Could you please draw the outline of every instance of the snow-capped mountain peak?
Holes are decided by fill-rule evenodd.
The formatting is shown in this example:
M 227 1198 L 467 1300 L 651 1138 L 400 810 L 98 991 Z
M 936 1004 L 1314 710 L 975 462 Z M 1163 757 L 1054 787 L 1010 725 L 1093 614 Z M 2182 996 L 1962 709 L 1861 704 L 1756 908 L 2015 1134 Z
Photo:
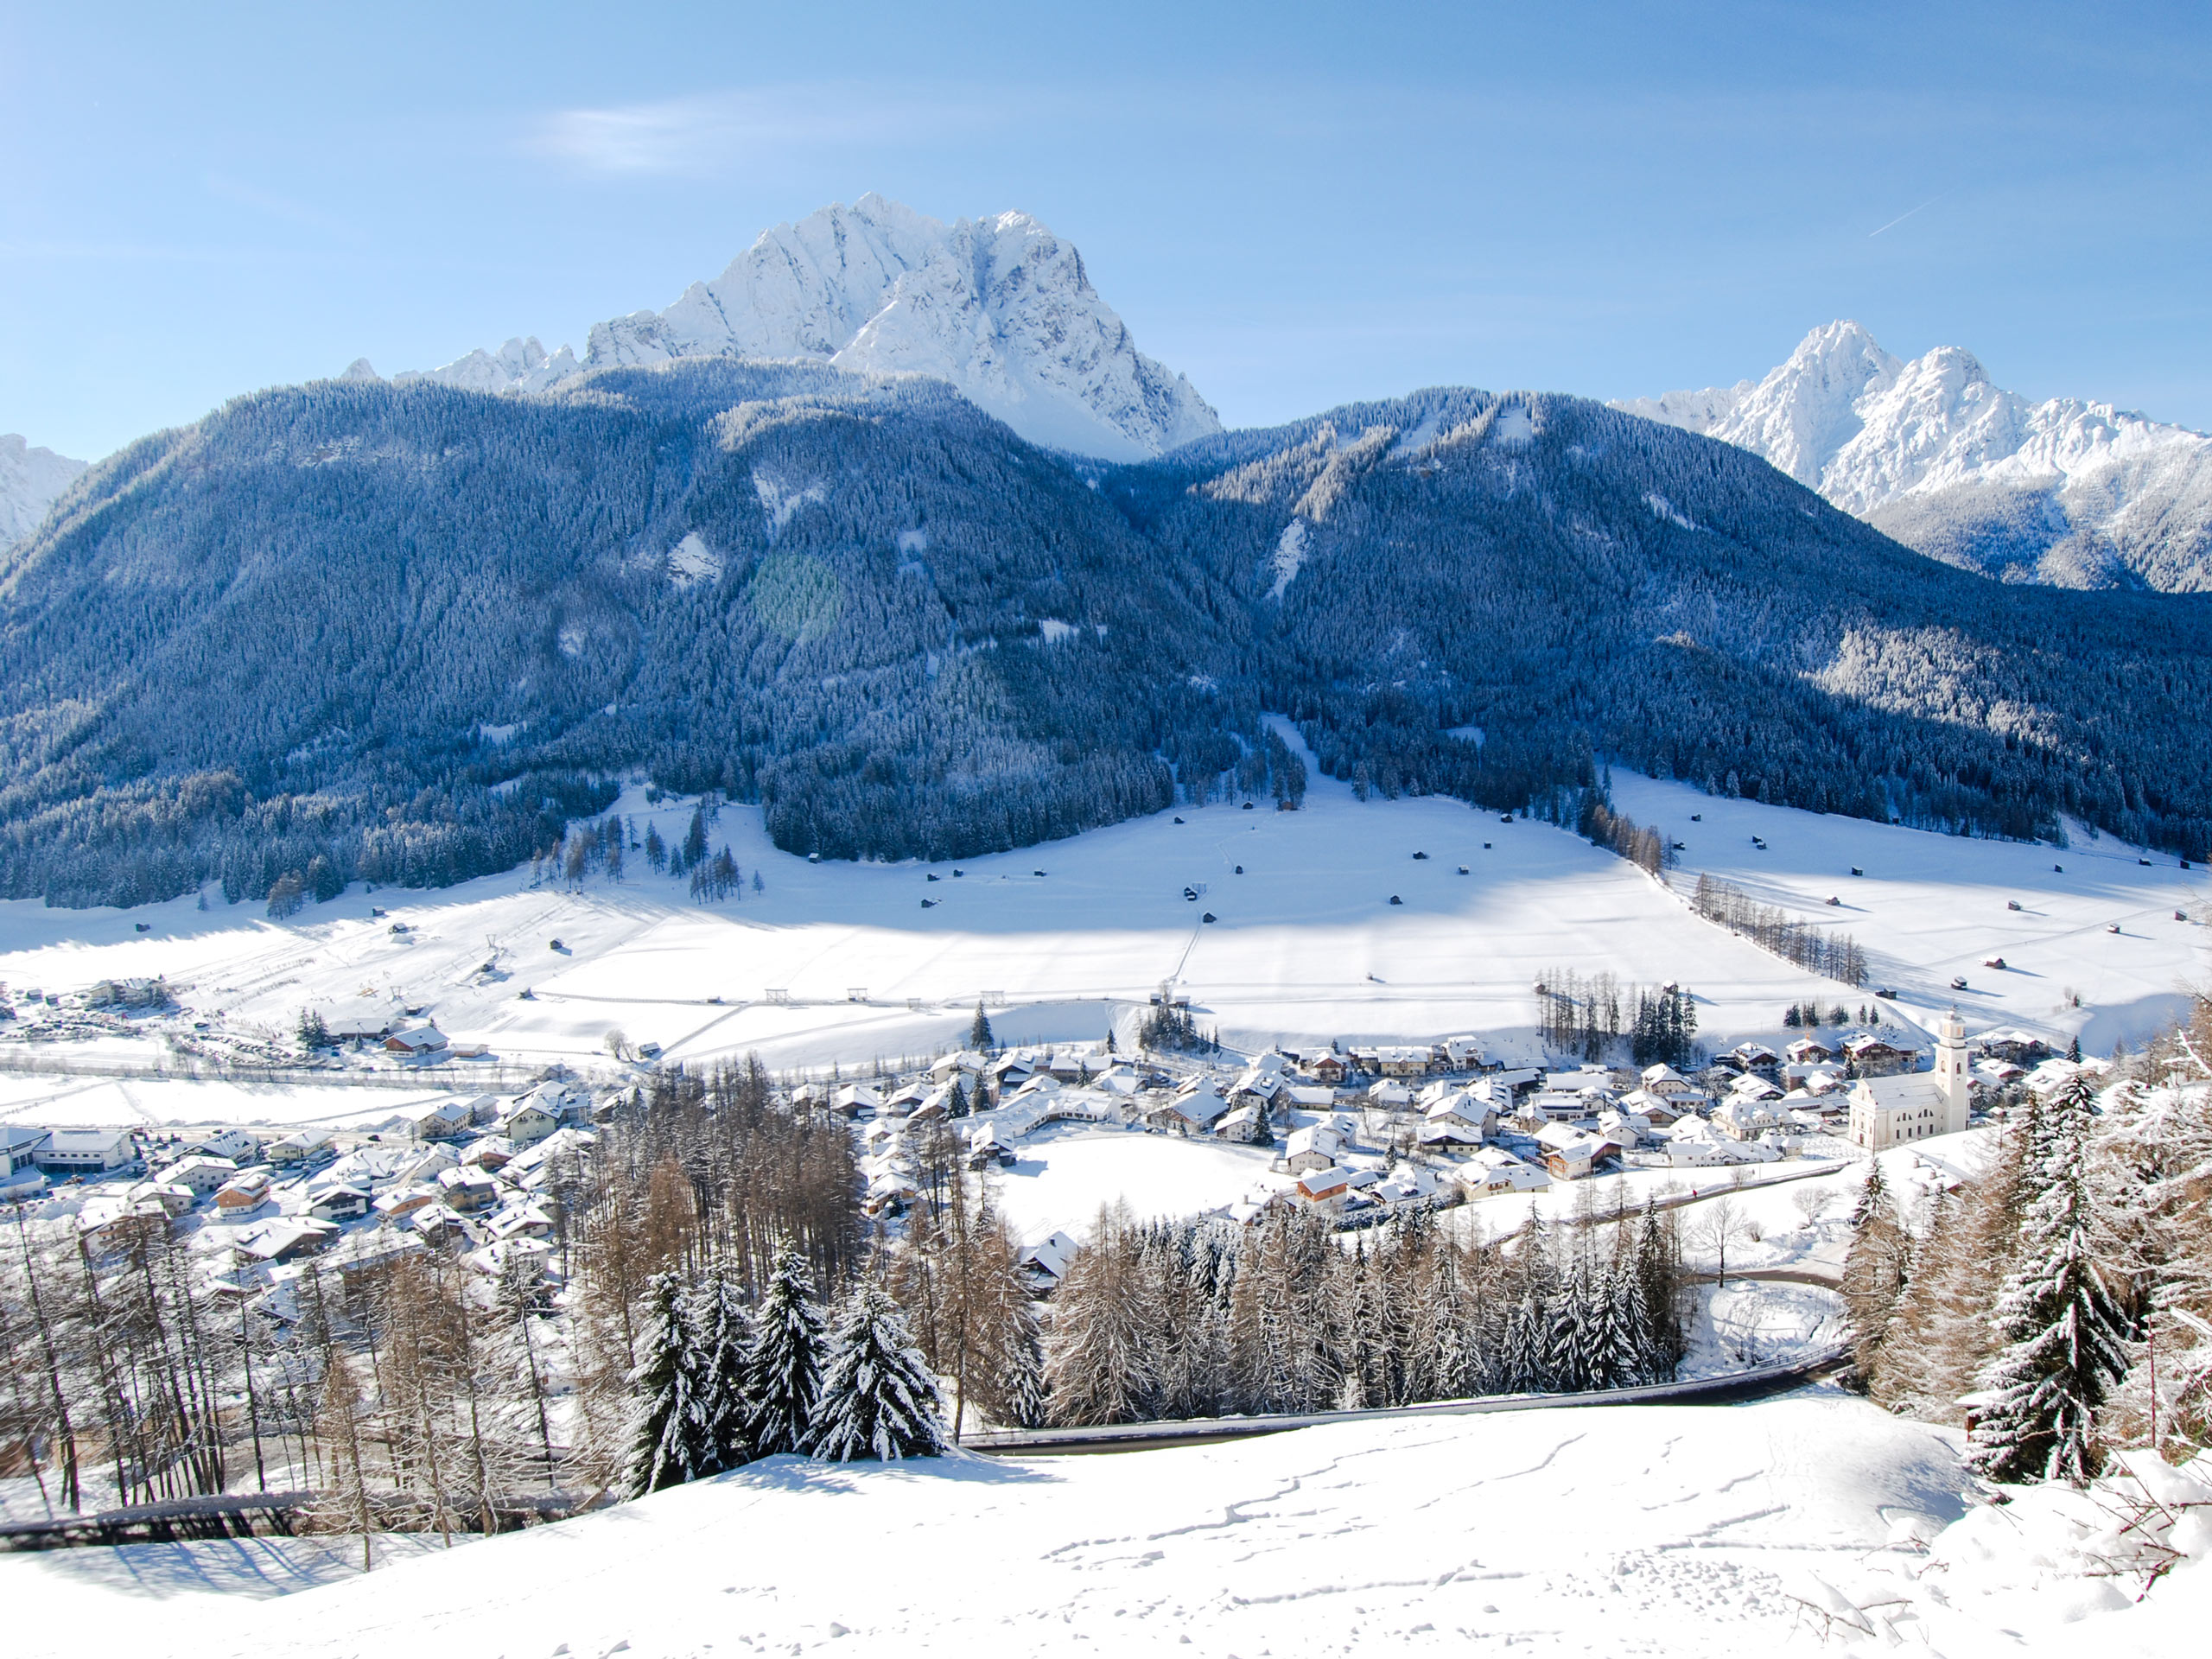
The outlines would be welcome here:
M 427 372 L 404 372 L 391 378 L 395 385 L 425 382 L 486 392 L 543 391 L 579 371 L 573 351 L 566 346 L 550 355 L 535 337 L 509 339 L 495 353 L 480 348 L 453 362 Z M 346 376 L 354 378 L 354 370 L 369 368 L 365 359 L 358 359 Z
M 1186 380 L 1137 351 L 1126 327 L 1091 286 L 1077 251 L 1028 214 L 1012 213 L 946 224 L 873 194 L 765 232 L 715 279 L 694 283 L 664 310 L 636 312 L 593 327 L 581 365 L 567 349 L 548 355 L 535 340 L 509 341 L 497 354 L 479 351 L 442 368 L 395 380 L 425 379 L 487 391 L 542 390 L 578 371 L 698 357 L 808 358 L 866 372 L 918 372 L 944 378 L 1031 441 L 1109 460 L 1137 460 L 1221 429 L 1217 415 Z
M 1996 385 L 1972 353 L 1942 346 L 1909 361 L 1894 358 L 1859 323 L 1840 320 L 1809 333 L 1786 360 L 1758 382 L 1623 402 L 1616 407 L 1747 448 L 1844 509 L 1929 555 L 2007 578 L 2076 587 L 2136 582 L 2172 590 L 2212 590 L 2212 437 L 2099 404 L 2060 397 L 2037 404 Z
M 86 462 L 59 454 L 49 448 L 31 447 L 22 435 L 0 434 L 0 552 L 30 535 L 45 518 L 54 501 L 88 467 Z

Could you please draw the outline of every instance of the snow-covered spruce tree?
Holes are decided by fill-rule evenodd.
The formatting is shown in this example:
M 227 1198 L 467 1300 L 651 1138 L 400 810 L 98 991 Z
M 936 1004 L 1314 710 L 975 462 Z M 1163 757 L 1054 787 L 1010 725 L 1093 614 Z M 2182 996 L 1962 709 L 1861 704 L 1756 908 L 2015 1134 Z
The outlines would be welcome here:
M 807 1261 L 795 1245 L 785 1242 L 776 1252 L 770 1278 L 753 1322 L 753 1337 L 747 1359 L 746 1433 L 755 1457 L 809 1452 L 826 1350 L 823 1315 L 810 1299 Z
M 905 1323 L 895 1303 L 877 1286 L 864 1283 L 855 1294 L 839 1323 L 830 1363 L 823 1376 L 812 1433 L 812 1454 L 829 1461 L 888 1460 L 942 1455 L 947 1446 L 937 1382 L 919 1352 L 910 1345 Z
M 1555 1387 L 1547 1365 L 1545 1350 L 1546 1321 L 1544 1310 L 1534 1288 L 1527 1291 L 1505 1319 L 1497 1367 L 1499 1382 L 1506 1393 L 1551 1392 Z
M 1605 1389 L 1632 1387 L 1654 1379 L 1648 1349 L 1648 1325 L 1639 1279 L 1632 1259 L 1623 1259 L 1603 1279 L 1605 1293 L 1596 1351 L 1596 1370 L 1592 1386 Z
M 1636 1269 L 1638 1297 L 1645 1321 L 1642 1344 L 1647 1381 L 1672 1381 L 1688 1349 L 1681 1308 L 1683 1282 L 1680 1237 L 1674 1212 L 1661 1212 L 1649 1198 L 1637 1237 Z
M 978 1052 L 988 1053 L 995 1046 L 995 1036 L 982 1001 L 979 998 L 968 1036 L 968 1047 Z
M 747 1424 L 752 1332 L 734 1265 L 720 1259 L 710 1267 L 690 1304 L 698 1369 L 698 1404 L 714 1470 L 734 1469 L 754 1457 Z
M 1559 1285 L 1545 1313 L 1544 1355 L 1551 1388 L 1561 1392 L 1580 1392 L 1595 1386 L 1599 1312 L 1589 1263 L 1578 1258 Z
M 676 1273 L 655 1274 L 649 1284 L 650 1325 L 641 1344 L 642 1357 L 632 1378 L 637 1401 L 626 1489 L 635 1498 L 713 1471 L 718 1465 L 710 1427 L 700 1397 L 701 1359 L 684 1282 Z
M 1898 1215 L 1878 1156 L 1869 1160 L 1866 1176 L 1851 1219 L 1852 1235 L 1843 1273 L 1841 1292 L 1859 1376 L 1862 1381 L 1872 1374 L 1883 1338 L 1904 1286 L 1912 1240 Z
M 2094 1472 L 2094 1414 L 2127 1367 L 2126 1318 L 2101 1276 L 2091 1249 L 2091 1209 L 2087 1161 L 2092 1122 L 2092 1084 L 2079 1074 L 2050 1096 L 2043 1123 L 2044 1160 L 2028 1173 L 2032 1197 L 2023 1227 L 2021 1254 L 1998 1300 L 1994 1318 L 2006 1344 L 1985 1370 L 1968 1441 L 1967 1463 L 1979 1473 L 1999 1482 L 2062 1479 L 2081 1485 Z

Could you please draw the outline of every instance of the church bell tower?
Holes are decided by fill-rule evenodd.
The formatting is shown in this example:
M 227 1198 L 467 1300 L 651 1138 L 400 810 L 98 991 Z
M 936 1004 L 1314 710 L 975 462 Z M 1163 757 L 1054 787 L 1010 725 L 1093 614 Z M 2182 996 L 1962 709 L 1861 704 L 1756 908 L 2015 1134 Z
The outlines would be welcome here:
M 1953 1007 L 1938 1023 L 1935 1071 L 1942 1091 L 1944 1121 L 1942 1133 L 1957 1133 L 1967 1128 L 1971 1094 L 1963 1024 L 1956 1009 Z

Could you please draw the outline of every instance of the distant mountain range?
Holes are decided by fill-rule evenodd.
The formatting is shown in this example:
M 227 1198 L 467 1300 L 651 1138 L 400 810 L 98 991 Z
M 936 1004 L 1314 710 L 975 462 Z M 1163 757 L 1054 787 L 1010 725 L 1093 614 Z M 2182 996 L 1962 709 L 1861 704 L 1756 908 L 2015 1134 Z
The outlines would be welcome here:
M 760 805 L 778 845 L 823 856 L 940 859 L 1038 842 L 1181 803 L 1295 796 L 1297 767 L 1266 717 L 1288 715 L 1327 772 L 1385 795 L 1427 792 L 1592 825 L 1610 762 L 1768 802 L 1982 835 L 2061 836 L 2067 817 L 2196 856 L 2212 848 L 2212 596 L 2055 588 L 2204 588 L 2204 438 L 2094 406 L 2018 401 L 1957 352 L 1898 363 L 1853 324 L 1821 330 L 1764 381 L 1618 409 L 1552 394 L 1441 389 L 1230 433 L 1187 383 L 1139 353 L 1069 246 L 1020 213 L 946 225 L 869 196 L 767 232 L 712 283 L 591 331 L 582 359 L 526 340 L 388 383 L 361 362 L 338 378 L 253 394 L 83 468 L 15 438 L 0 442 L 14 543 L 0 568 L 0 896 L 129 905 L 215 883 L 239 899 L 294 875 L 318 896 L 354 880 L 436 887 L 543 854 L 632 777 Z
M 1907 362 L 1887 353 L 1860 325 L 1845 320 L 1815 330 L 1763 380 L 1617 403 L 1618 409 L 1738 444 L 1916 551 L 2002 580 L 2077 588 L 2139 586 L 2171 592 L 2212 592 L 2212 437 L 2105 404 L 2064 397 L 2034 403 L 1996 386 L 1970 353 L 1945 346 Z
M 1077 251 L 1024 213 L 944 223 L 873 194 L 765 232 L 715 280 L 695 283 L 664 311 L 640 311 L 594 326 L 581 360 L 568 346 L 549 354 L 535 338 L 510 340 L 495 353 L 480 349 L 440 368 L 393 377 L 487 392 L 532 391 L 563 384 L 583 371 L 693 359 L 810 359 L 861 372 L 914 372 L 942 378 L 1032 442 L 1093 458 L 1137 461 L 1221 429 L 1217 416 L 1186 380 L 1138 351 L 1126 327 L 1091 286 Z M 357 359 L 347 377 L 374 377 L 371 365 Z
M 0 434 L 0 554 L 29 535 L 45 518 L 54 501 L 86 467 L 86 462 L 58 454 L 49 448 L 31 447 L 21 435 Z

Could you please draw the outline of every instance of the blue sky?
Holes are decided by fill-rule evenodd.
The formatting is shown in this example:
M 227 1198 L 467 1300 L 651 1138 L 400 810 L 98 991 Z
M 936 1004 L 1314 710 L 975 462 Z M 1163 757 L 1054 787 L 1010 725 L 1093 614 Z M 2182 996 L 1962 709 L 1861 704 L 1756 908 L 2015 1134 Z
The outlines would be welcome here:
M 1187 373 L 1232 425 L 1282 420 L 1342 401 L 1446 382 L 1624 396 L 1758 375 L 1818 322 L 1855 315 L 1897 353 L 1963 344 L 2024 393 L 2095 397 L 2212 429 L 2212 9 L 2196 4 L 1509 5 L 776 5 L 77 6 L 0 3 L 0 429 L 87 457 L 257 387 L 334 373 L 360 353 L 385 371 L 431 365 L 518 333 L 580 346 L 592 321 L 667 301 L 728 262 L 762 227 L 874 188 L 940 217 L 1022 207 L 1073 242 L 1144 349 Z

